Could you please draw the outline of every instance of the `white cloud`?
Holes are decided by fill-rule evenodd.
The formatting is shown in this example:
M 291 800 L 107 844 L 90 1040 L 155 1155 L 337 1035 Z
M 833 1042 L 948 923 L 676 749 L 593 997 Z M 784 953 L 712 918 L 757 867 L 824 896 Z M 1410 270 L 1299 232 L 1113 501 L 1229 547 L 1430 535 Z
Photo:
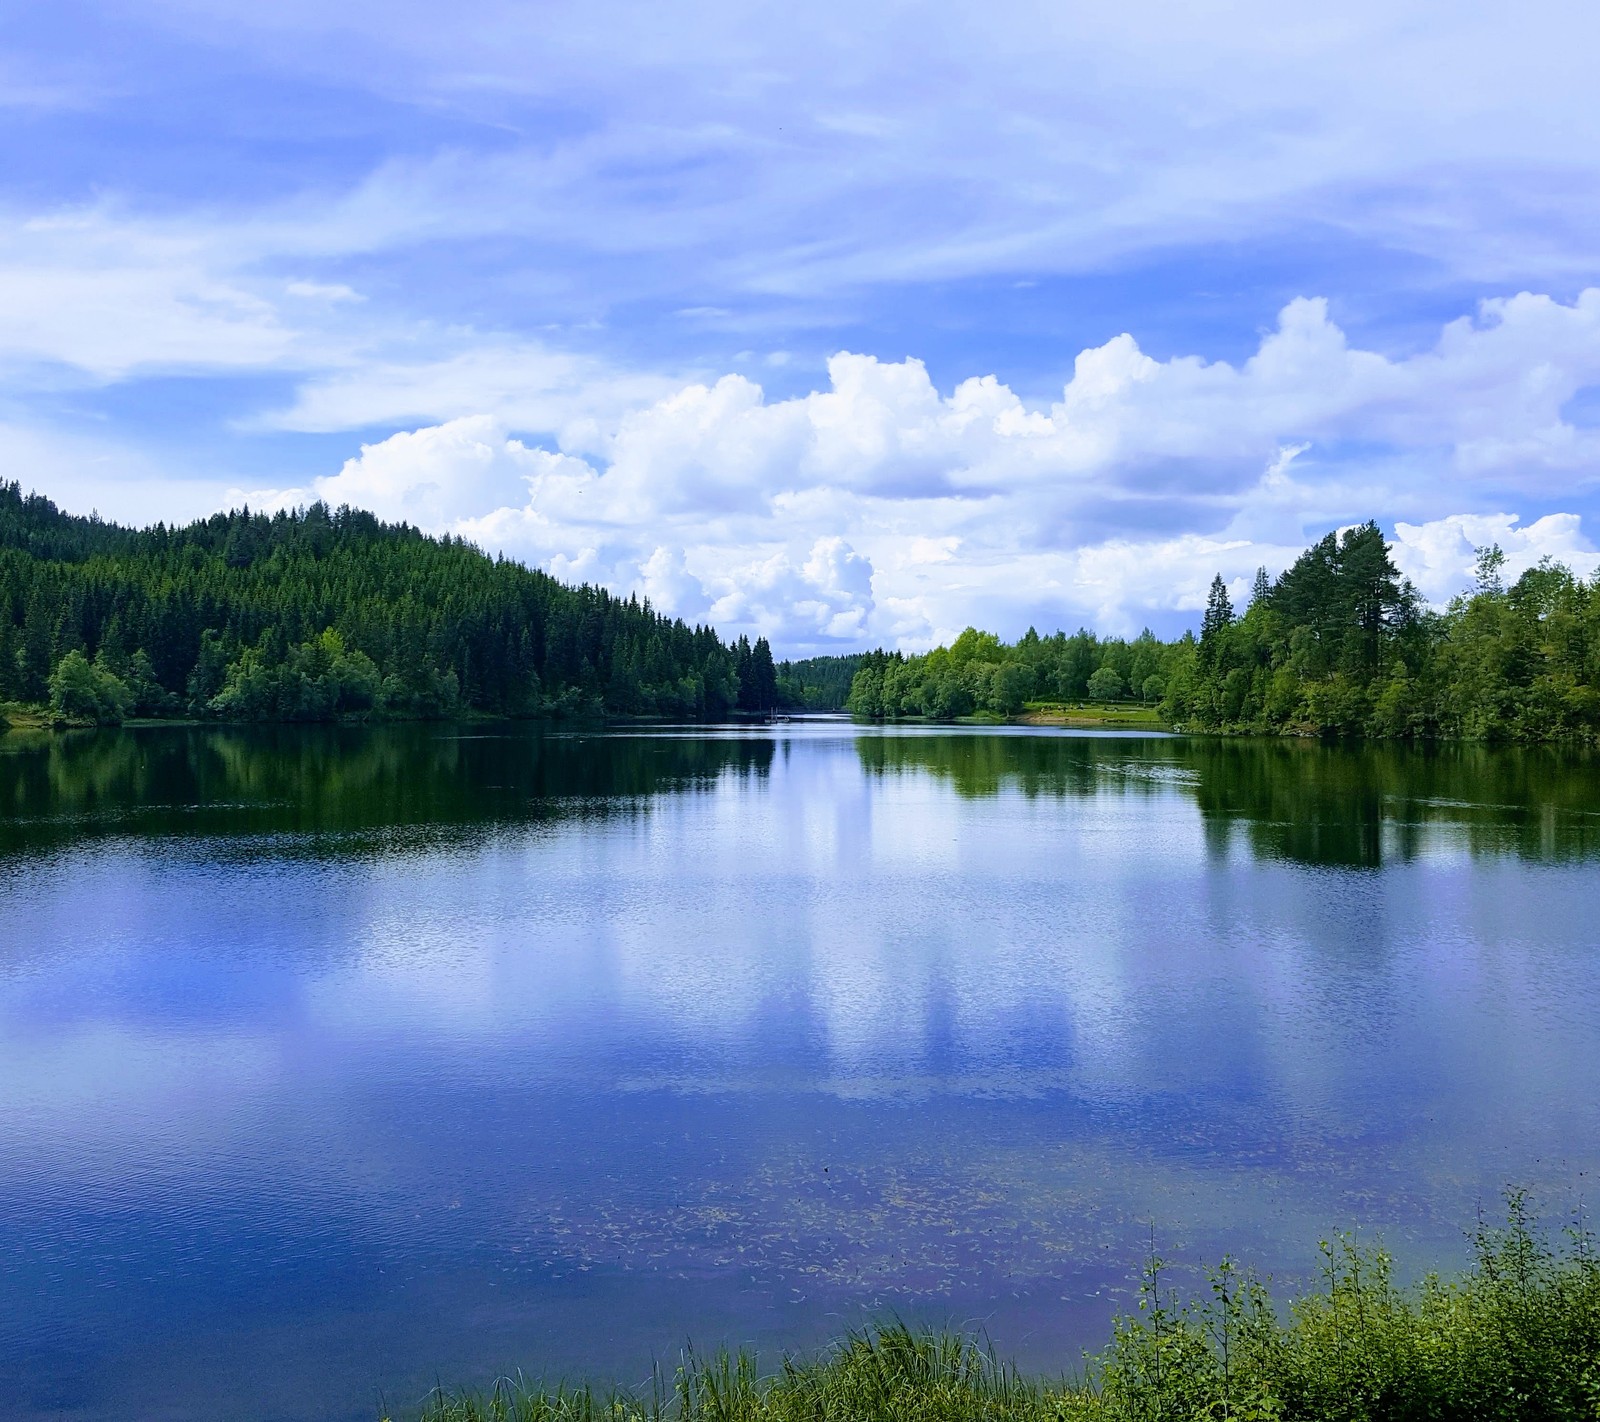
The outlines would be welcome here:
M 295 335 L 280 320 L 271 302 L 208 258 L 202 243 L 185 234 L 136 228 L 92 211 L 45 219 L 0 219 L 0 362 L 22 368 L 41 362 L 74 368 L 97 380 L 117 380 L 140 368 L 203 367 L 213 371 L 271 367 L 290 361 Z
M 658 609 L 667 610 L 687 621 L 698 624 L 705 621 L 711 607 L 711 599 L 702 582 L 689 571 L 682 549 L 659 546 L 640 565 L 640 580 L 645 594 Z
M 526 480 L 561 458 L 507 439 L 489 416 L 479 416 L 394 435 L 379 443 L 362 446 L 360 455 L 347 461 L 338 475 L 316 481 L 317 494 L 334 506 L 345 504 L 374 511 L 383 517 L 434 529 L 449 528 L 478 512 L 523 502 Z
M 942 395 L 921 363 L 835 355 L 826 389 L 775 402 L 741 375 L 684 387 L 622 415 L 590 441 L 605 458 L 537 447 L 518 438 L 493 414 L 464 417 L 367 444 L 315 493 L 510 551 L 567 575 L 646 591 L 661 608 L 733 630 L 760 631 L 795 649 L 895 640 L 918 646 L 976 621 L 1014 634 L 1030 621 L 1127 630 L 1200 607 L 1212 574 L 1221 570 L 1241 600 L 1258 564 L 1277 572 L 1325 528 L 1375 516 L 1395 520 L 1398 560 L 1430 597 L 1448 598 L 1471 566 L 1471 544 L 1499 539 L 1517 569 L 1548 553 L 1588 571 L 1594 560 L 1575 513 L 1547 513 L 1524 525 L 1501 511 L 1509 498 L 1567 497 L 1595 484 L 1600 468 L 1595 432 L 1566 425 L 1559 412 L 1574 392 L 1600 379 L 1600 290 L 1565 305 L 1533 295 L 1485 303 L 1476 320 L 1451 322 L 1433 347 L 1401 361 L 1351 347 L 1320 301 L 1294 301 L 1245 363 L 1151 359 L 1126 335 L 1080 354 L 1058 401 L 1033 408 L 993 377 L 967 379 Z
M 422 401 L 401 411 L 350 374 L 366 364 L 433 367 L 461 355 L 457 332 L 481 322 L 481 288 L 514 289 L 531 321 L 611 320 L 632 304 L 751 321 L 760 351 L 780 310 L 791 328 L 860 317 L 862 291 L 914 282 L 1092 272 L 1211 242 L 1273 242 L 1292 255 L 1306 228 L 1380 252 L 1419 254 L 1445 279 L 1562 285 L 1596 270 L 1600 160 L 1588 57 L 1600 43 L 1600 12 L 1562 0 L 1530 0 L 1511 23 L 1486 11 L 1367 0 L 1306 18 L 1260 0 L 1218 7 L 1163 3 L 1132 10 L 1018 4 L 1000 15 L 954 7 L 885 13 L 864 24 L 857 8 L 833 4 L 789 14 L 726 3 L 699 5 L 668 27 L 642 29 L 623 0 L 561 0 L 526 11 L 491 0 L 466 0 L 454 25 L 424 7 L 175 2 L 142 7 L 139 45 L 59 44 L 0 68 L 0 103 L 101 106 L 108 134 L 87 205 L 76 177 L 12 213 L 0 238 L 0 353 L 75 366 L 103 380 L 176 364 L 299 370 L 311 379 L 293 427 L 317 429 L 482 412 Z M 165 82 L 189 98 L 181 55 L 195 36 L 251 58 L 264 107 L 302 129 L 305 82 L 414 108 L 406 142 L 360 167 L 333 157 L 286 189 L 274 149 L 255 199 L 161 186 L 141 201 L 139 165 L 116 163 L 117 105 L 138 105 Z M 244 176 L 261 154 L 242 134 L 228 132 Z M 526 343 L 535 328 L 508 315 L 499 344 Z M 359 263 L 362 302 L 344 278 Z
M 1600 565 L 1600 554 L 1582 531 L 1580 517 L 1569 513 L 1549 514 L 1519 528 L 1515 513 L 1456 514 L 1417 525 L 1397 521 L 1393 548 L 1396 564 L 1427 598 L 1440 604 L 1472 586 L 1477 550 L 1497 543 L 1506 555 L 1504 574 L 1509 582 L 1547 556 L 1583 576 L 1591 576 Z
M 709 610 L 714 625 L 757 628 L 782 646 L 860 645 L 870 638 L 874 603 L 872 563 L 838 535 L 817 537 L 801 562 L 788 550 L 781 550 L 764 559 L 709 575 L 711 583 L 727 588 Z
M 393 242 L 398 234 L 519 233 L 547 250 L 687 254 L 700 282 L 672 282 L 675 308 L 711 306 L 730 287 L 814 294 L 855 282 L 1082 269 L 1153 245 L 1257 237 L 1314 223 L 1497 276 L 1531 259 L 1572 271 L 1593 270 L 1595 122 L 1587 57 L 1600 45 L 1600 17 L 1568 0 L 1529 0 L 1510 23 L 1500 10 L 1364 0 L 1304 15 L 1261 0 L 1215 6 L 1157 2 L 1132 9 L 1018 3 L 995 10 L 948 6 L 873 13 L 831 2 L 788 13 L 726 2 L 697 5 L 669 26 L 641 27 L 628 0 L 555 0 L 534 10 L 481 0 L 446 27 L 425 7 L 208 4 L 163 4 L 165 23 L 255 55 L 262 64 L 506 128 L 557 113 L 566 124 L 539 123 L 540 142 L 481 155 L 450 151 L 387 164 L 319 225 L 326 241 Z M 660 279 L 623 267 L 619 281 Z
M 556 434 L 566 449 L 603 449 L 605 429 L 613 428 L 625 411 L 668 394 L 673 387 L 663 376 L 623 372 L 597 359 L 559 351 L 536 342 L 474 339 L 469 332 L 458 332 L 447 341 L 464 347 L 454 353 L 433 358 L 353 357 L 300 383 L 293 404 L 254 421 L 256 427 L 299 432 L 321 432 L 357 429 L 419 419 L 448 420 L 488 413 L 513 427 Z
M 334 302 L 362 301 L 366 298 L 347 284 L 320 282 L 305 280 L 293 280 L 286 284 L 285 291 L 291 296 L 317 301 Z

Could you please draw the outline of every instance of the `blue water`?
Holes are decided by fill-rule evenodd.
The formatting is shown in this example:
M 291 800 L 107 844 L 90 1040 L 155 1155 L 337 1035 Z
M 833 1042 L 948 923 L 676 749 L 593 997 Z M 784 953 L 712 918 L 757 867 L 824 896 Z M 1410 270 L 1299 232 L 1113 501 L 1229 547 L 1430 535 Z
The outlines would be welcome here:
M 1466 1259 L 1465 1231 L 1509 1182 L 1527 1186 L 1555 1225 L 1576 1207 L 1600 1163 L 1600 774 L 1590 758 L 1515 751 L 1402 752 L 1044 732 L 898 733 L 801 722 L 750 730 L 551 735 L 509 730 L 146 731 L 0 739 L 0 1413 L 9 1418 L 365 1418 L 409 1412 L 434 1383 L 479 1385 L 506 1371 L 636 1383 L 685 1344 L 806 1348 L 876 1315 L 982 1327 L 1024 1366 L 1061 1371 L 1102 1340 L 1151 1244 L 1191 1265 L 1231 1251 L 1292 1282 L 1332 1228 L 1385 1239 L 1405 1275 Z

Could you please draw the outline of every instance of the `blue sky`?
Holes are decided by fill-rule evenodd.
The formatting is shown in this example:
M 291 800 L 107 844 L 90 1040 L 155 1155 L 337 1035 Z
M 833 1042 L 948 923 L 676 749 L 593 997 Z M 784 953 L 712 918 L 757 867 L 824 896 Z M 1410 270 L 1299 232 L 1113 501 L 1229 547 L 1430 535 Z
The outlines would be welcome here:
M 1600 116 L 1591 81 L 1600 12 L 1588 5 L 1349 4 L 1328 15 L 1267 4 L 651 6 L 632 4 L 172 3 L 13 7 L 0 46 L 0 448 L 6 473 L 66 504 L 138 522 L 327 497 L 466 536 L 566 575 L 644 591 L 673 612 L 771 636 L 785 652 L 930 643 L 974 621 L 1013 636 L 1029 625 L 1171 630 L 1192 621 L 1213 571 L 1246 584 L 1328 528 L 1376 516 L 1425 593 L 1442 600 L 1462 585 L 1475 543 L 1500 540 L 1516 567 L 1547 554 L 1593 569 L 1600 416 Z

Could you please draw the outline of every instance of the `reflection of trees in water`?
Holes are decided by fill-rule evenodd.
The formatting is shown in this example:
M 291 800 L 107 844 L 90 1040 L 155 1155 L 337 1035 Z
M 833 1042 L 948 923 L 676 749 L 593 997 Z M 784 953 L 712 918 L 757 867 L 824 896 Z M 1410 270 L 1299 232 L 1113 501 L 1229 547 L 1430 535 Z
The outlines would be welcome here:
M 1557 862 L 1600 856 L 1600 759 L 1590 752 L 1552 748 L 1493 747 L 1456 743 L 1423 748 L 1396 744 L 1336 745 L 1313 741 L 1195 738 L 1149 739 L 959 735 L 863 736 L 855 743 L 863 768 L 875 775 L 922 774 L 947 782 L 963 797 L 986 797 L 1011 789 L 1031 797 L 1144 792 L 1192 794 L 1202 814 L 1209 848 L 1221 854 L 1240 838 L 1255 856 L 1326 865 L 1376 866 L 1386 859 L 1409 860 L 1443 835 L 1477 855 L 1512 854 L 1533 860 Z
M 1475 855 L 1511 854 L 1534 861 L 1563 862 L 1600 855 L 1600 763 L 1590 752 L 1543 747 L 1515 748 L 1453 743 L 1418 747 L 1392 744 L 1344 746 L 1302 742 L 1205 739 L 1189 743 L 1199 805 L 1210 826 L 1241 825 L 1254 854 L 1319 864 L 1376 866 L 1388 859 L 1411 860 L 1428 844 L 1456 843 Z
M 1191 744 L 1196 771 L 1195 794 L 1205 822 L 1208 847 L 1216 854 L 1224 854 L 1241 831 L 1256 857 L 1289 859 L 1304 863 L 1352 866 L 1378 866 L 1384 855 L 1385 779 L 1374 762 L 1386 752 L 1311 743 L 1203 740 Z M 1416 825 L 1396 824 L 1390 848 L 1407 859 L 1416 851 Z
M 695 737 L 549 736 L 524 728 L 478 730 L 411 725 L 370 728 L 171 728 L 9 736 L 0 741 L 0 850 L 15 852 L 106 834 L 336 835 L 401 826 L 485 826 L 578 814 L 634 813 L 654 795 L 708 788 L 726 775 L 764 777 L 775 752 L 771 740 Z
M 776 751 L 772 739 L 682 735 L 545 735 L 535 728 L 371 727 L 172 728 L 54 734 L 14 732 L 0 739 L 0 851 L 35 849 L 108 833 L 337 836 L 402 827 L 477 827 L 571 816 L 637 814 L 654 796 L 704 789 L 729 776 L 766 777 Z M 1256 857 L 1329 865 L 1375 866 L 1387 859 L 1409 859 L 1442 837 L 1477 854 L 1509 854 L 1550 863 L 1600 856 L 1600 757 L 1550 748 L 1495 748 L 1455 743 L 1433 747 L 1331 745 L 1310 741 L 961 734 L 867 735 L 854 741 L 859 762 L 868 776 L 930 776 L 972 799 L 1013 791 L 1031 797 L 1181 794 L 1197 803 L 1214 853 L 1241 842 Z
M 854 743 L 864 770 L 876 776 L 921 774 L 948 781 L 959 795 L 970 798 L 994 796 L 1003 788 L 1017 790 L 1029 797 L 1086 795 L 1107 788 L 1108 777 L 1116 777 L 1122 790 L 1159 792 L 1168 779 L 1161 771 L 1181 765 L 1181 742 L 1165 739 L 1097 739 L 1086 737 L 992 735 L 915 735 L 860 735 Z

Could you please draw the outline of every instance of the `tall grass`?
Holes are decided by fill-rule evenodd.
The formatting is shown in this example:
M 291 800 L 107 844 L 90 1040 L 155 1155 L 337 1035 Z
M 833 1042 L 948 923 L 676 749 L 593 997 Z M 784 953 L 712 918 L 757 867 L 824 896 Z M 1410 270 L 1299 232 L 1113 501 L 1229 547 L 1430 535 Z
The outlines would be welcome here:
M 1191 1419 L 1332 1422 L 1596 1422 L 1600 1417 L 1600 1259 L 1586 1230 L 1571 1230 L 1555 1243 L 1530 1220 L 1522 1195 L 1512 1194 L 1504 1226 L 1476 1230 L 1473 1266 L 1454 1282 L 1430 1276 L 1415 1290 L 1395 1286 L 1388 1255 L 1342 1237 L 1322 1244 L 1322 1276 L 1317 1286 L 1280 1309 L 1262 1280 L 1226 1259 L 1209 1272 L 1206 1290 L 1184 1299 L 1168 1286 L 1165 1262 L 1153 1257 L 1144 1273 L 1135 1314 L 1117 1320 L 1109 1346 L 1069 1381 L 1033 1382 L 995 1359 L 977 1340 L 889 1325 L 851 1335 L 818 1359 L 785 1361 L 776 1374 L 760 1375 L 749 1355 L 685 1356 L 670 1387 L 661 1380 L 646 1394 L 539 1388 L 503 1380 L 488 1394 L 435 1394 L 422 1409 L 425 1422 L 1187 1422 Z

